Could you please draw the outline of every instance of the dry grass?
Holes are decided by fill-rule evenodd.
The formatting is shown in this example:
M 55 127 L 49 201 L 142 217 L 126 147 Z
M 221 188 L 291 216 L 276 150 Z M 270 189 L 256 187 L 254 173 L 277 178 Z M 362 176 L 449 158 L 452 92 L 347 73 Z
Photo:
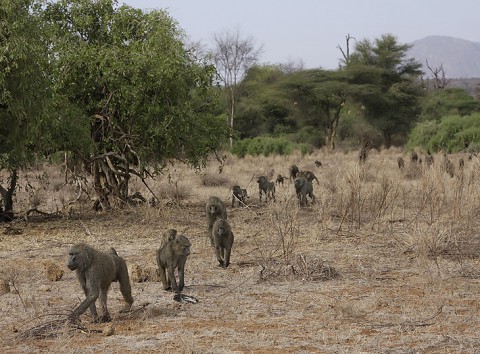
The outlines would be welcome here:
M 91 193 L 77 180 L 65 181 L 65 176 L 53 166 L 42 166 L 25 174 L 15 200 L 17 210 L 35 209 L 55 215 L 51 217 L 34 213 L 0 229 L 0 279 L 11 291 L 2 291 L 0 335 L 3 352 L 38 351 L 73 353 L 80 352 L 171 352 L 212 353 L 245 352 L 339 353 L 352 352 L 404 353 L 411 352 L 446 353 L 475 353 L 480 346 L 480 302 L 478 295 L 480 288 L 480 237 L 478 233 L 480 208 L 480 161 L 469 161 L 451 177 L 441 167 L 442 156 L 436 156 L 434 168 L 407 163 L 403 172 L 398 169 L 396 160 L 402 151 L 390 150 L 381 152 L 371 151 L 365 164 L 357 165 L 357 152 L 328 154 L 322 150 L 310 156 L 228 158 L 220 175 L 218 163 L 212 161 L 204 171 L 192 171 L 181 165 L 174 165 L 157 179 L 148 181 L 148 186 L 161 201 L 154 206 L 127 207 L 119 211 L 95 214 L 91 212 Z M 72 243 L 83 241 L 101 249 L 114 246 L 130 266 L 148 269 L 155 265 L 155 253 L 162 231 L 173 227 L 187 235 L 192 243 L 192 253 L 187 261 L 185 293 L 200 300 L 195 304 L 177 302 L 154 281 L 133 283 L 134 308 L 130 314 L 117 314 L 123 303 L 116 283 L 110 292 L 109 307 L 114 318 L 110 325 L 91 324 L 89 314 L 82 315 L 80 323 L 65 323 L 63 316 L 84 299 L 75 277 L 65 266 L 65 252 Z M 219 268 L 205 234 L 204 205 L 210 194 L 225 200 L 235 239 L 230 267 L 226 270 Z M 321 183 L 313 183 L 317 202 L 304 208 L 298 206 L 291 182 L 276 188 L 277 202 L 266 204 L 258 200 L 257 176 L 288 175 L 288 168 L 293 162 L 301 168 L 314 171 Z M 248 190 L 250 197 L 245 208 L 231 208 L 230 188 L 237 184 Z M 48 280 L 43 265 L 46 260 L 59 264 L 66 274 L 55 283 Z M 138 181 L 132 181 L 132 190 L 150 199 L 149 189 Z M 454 166 L 458 166 L 460 156 L 449 156 Z M 315 167 L 314 160 L 322 160 L 322 167 Z

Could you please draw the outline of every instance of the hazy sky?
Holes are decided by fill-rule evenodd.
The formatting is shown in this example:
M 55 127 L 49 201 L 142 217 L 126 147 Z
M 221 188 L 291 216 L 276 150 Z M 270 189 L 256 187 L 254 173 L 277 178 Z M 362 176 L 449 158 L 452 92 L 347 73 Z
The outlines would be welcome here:
M 359 40 L 366 38 L 372 40 L 386 33 L 394 34 L 402 44 L 433 35 L 443 35 L 480 42 L 480 0 L 302 0 L 123 0 L 118 0 L 120 4 L 125 3 L 136 8 L 147 9 L 164 9 L 176 20 L 192 41 L 200 41 L 207 47 L 213 47 L 213 35 L 224 30 L 234 30 L 238 27 L 243 37 L 252 37 L 258 46 L 264 46 L 259 62 L 272 63 L 303 62 L 306 68 L 336 69 L 341 54 L 337 46 L 345 47 L 345 37 L 348 33 Z

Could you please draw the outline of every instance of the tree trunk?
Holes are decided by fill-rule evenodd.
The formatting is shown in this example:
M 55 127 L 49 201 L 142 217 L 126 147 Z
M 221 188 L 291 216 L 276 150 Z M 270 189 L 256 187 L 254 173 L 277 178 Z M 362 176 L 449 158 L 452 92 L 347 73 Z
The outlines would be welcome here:
M 10 175 L 8 179 L 8 186 L 6 190 L 3 186 L 0 186 L 0 193 L 2 197 L 3 203 L 3 211 L 0 206 L 0 221 L 11 221 L 14 219 L 13 206 L 13 196 L 15 192 L 18 179 L 18 171 L 15 167 L 15 169 L 10 170 Z

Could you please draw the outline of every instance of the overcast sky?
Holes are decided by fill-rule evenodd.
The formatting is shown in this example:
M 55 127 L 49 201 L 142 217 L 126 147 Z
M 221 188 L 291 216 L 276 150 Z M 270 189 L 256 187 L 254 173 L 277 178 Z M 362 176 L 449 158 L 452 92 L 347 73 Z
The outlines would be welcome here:
M 146 9 L 164 9 L 176 20 L 192 41 L 200 41 L 207 47 L 213 47 L 213 35 L 228 30 L 232 31 L 238 27 L 243 38 L 252 37 L 258 46 L 264 46 L 259 62 L 270 63 L 303 62 L 306 68 L 316 68 L 335 69 L 341 56 L 338 45 L 345 47 L 345 36 L 349 34 L 359 40 L 366 38 L 372 40 L 388 33 L 395 35 L 402 44 L 433 35 L 442 35 L 480 42 L 480 0 L 303 0 L 118 0 L 119 4 L 124 3 L 137 8 Z

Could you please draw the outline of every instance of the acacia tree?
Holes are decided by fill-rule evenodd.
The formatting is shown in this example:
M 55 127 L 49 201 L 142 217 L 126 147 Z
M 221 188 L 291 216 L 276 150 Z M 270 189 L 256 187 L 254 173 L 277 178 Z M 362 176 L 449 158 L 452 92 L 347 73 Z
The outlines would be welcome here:
M 257 61 L 263 48 L 256 46 L 252 37 L 242 38 L 239 28 L 232 31 L 224 30 L 222 33 L 214 34 L 214 41 L 216 46 L 212 53 L 212 55 L 217 71 L 218 77 L 226 90 L 227 96 L 227 124 L 233 132 L 235 115 L 237 105 L 238 87 L 248 71 Z M 230 145 L 233 146 L 233 137 L 230 135 Z
M 54 63 L 56 78 L 56 92 L 66 98 L 78 111 L 69 115 L 69 119 L 79 121 L 87 120 L 91 139 L 91 146 L 88 152 L 74 151 L 90 168 L 93 174 L 93 186 L 96 192 L 98 204 L 104 209 L 109 208 L 112 200 L 129 202 L 129 179 L 134 174 L 143 179 L 152 172 L 151 166 L 161 166 L 169 159 L 179 159 L 195 167 L 203 167 L 209 153 L 216 150 L 226 138 L 227 130 L 221 119 L 216 116 L 218 104 L 216 89 L 212 85 L 215 69 L 184 45 L 183 33 L 165 11 L 158 10 L 146 12 L 126 6 L 118 7 L 115 0 L 62 0 L 49 2 L 45 12 L 45 21 L 49 23 L 53 35 L 50 60 Z
M 372 41 L 366 39 L 356 42 L 354 52 L 350 54 L 348 62 L 343 69 L 350 78 L 350 83 L 356 85 L 354 98 L 362 103 L 365 108 L 365 118 L 382 131 L 386 146 L 390 147 L 393 134 L 407 134 L 413 122 L 417 121 L 420 110 L 419 102 L 423 92 L 420 84 L 421 64 L 413 59 L 407 57 L 407 51 L 411 46 L 407 44 L 399 44 L 393 35 L 387 34 Z
M 54 133 L 57 119 L 62 119 L 47 111 L 50 103 L 50 80 L 45 37 L 37 12 L 38 8 L 33 0 L 0 1 L 0 155 L 0 169 L 6 172 L 6 179 L 0 179 L 0 193 L 3 206 L 0 205 L 0 220 L 13 220 L 13 197 L 15 193 L 20 170 L 33 162 L 36 156 L 41 155 L 53 149 L 55 144 Z

